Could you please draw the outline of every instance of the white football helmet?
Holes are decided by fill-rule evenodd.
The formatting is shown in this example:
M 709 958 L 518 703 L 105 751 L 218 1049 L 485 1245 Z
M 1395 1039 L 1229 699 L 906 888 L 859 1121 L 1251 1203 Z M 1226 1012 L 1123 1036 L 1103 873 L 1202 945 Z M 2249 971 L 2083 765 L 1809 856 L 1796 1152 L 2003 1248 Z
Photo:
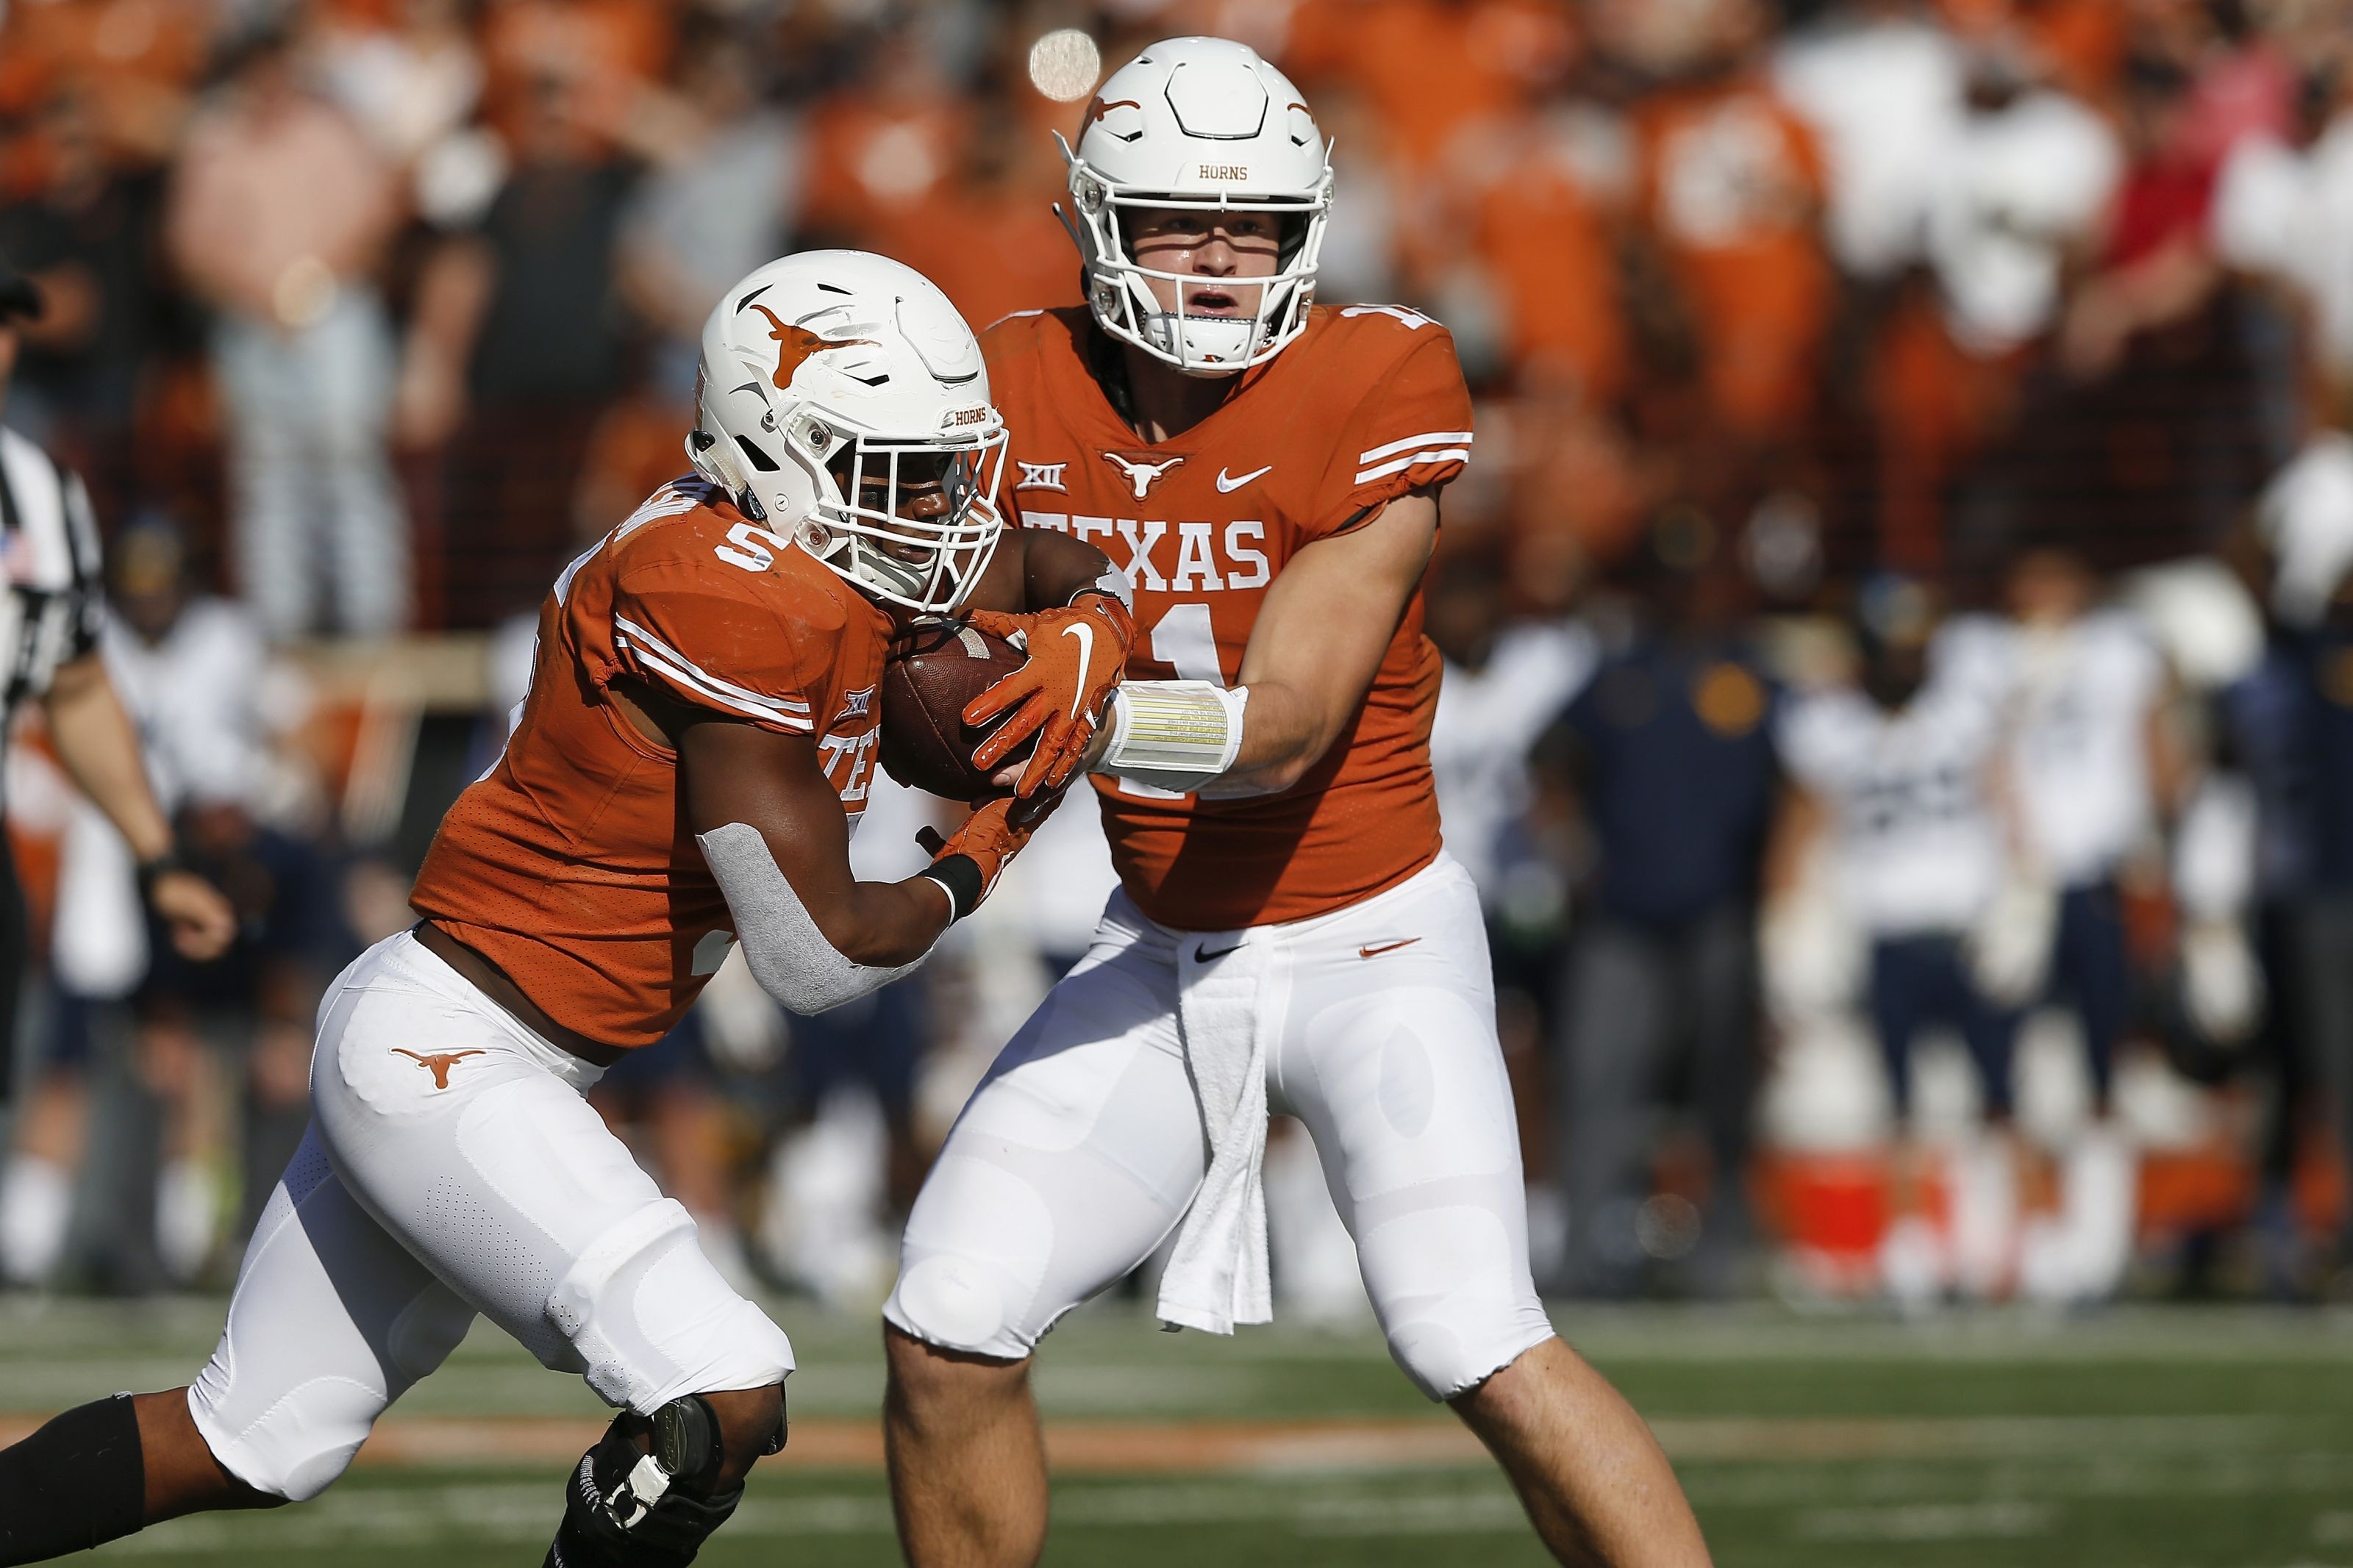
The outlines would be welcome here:
M 1224 376 L 1266 362 L 1305 330 L 1334 186 L 1327 146 L 1300 92 L 1285 77 L 1243 44 L 1211 37 L 1183 37 L 1155 44 L 1103 82 L 1087 110 L 1075 151 L 1059 135 L 1076 216 L 1063 216 L 1082 254 L 1090 308 L 1103 331 L 1190 374 Z M 1255 315 L 1229 318 L 1186 314 L 1180 291 L 1176 310 L 1165 310 L 1149 289 L 1152 278 L 1198 285 L 1197 277 L 1146 269 L 1133 259 L 1120 220 L 1121 209 L 1169 208 L 1218 212 L 1241 207 L 1300 216 L 1285 224 L 1280 269 L 1262 285 Z
M 705 322 L 698 376 L 697 426 L 686 442 L 695 469 L 725 490 L 746 516 L 800 546 L 874 597 L 923 612 L 954 609 L 987 565 L 1003 530 L 996 501 L 1008 434 L 991 403 L 983 357 L 975 335 L 943 292 L 914 270 L 876 254 L 825 249 L 786 257 L 758 268 L 730 289 Z M 903 485 L 931 515 L 912 515 Z

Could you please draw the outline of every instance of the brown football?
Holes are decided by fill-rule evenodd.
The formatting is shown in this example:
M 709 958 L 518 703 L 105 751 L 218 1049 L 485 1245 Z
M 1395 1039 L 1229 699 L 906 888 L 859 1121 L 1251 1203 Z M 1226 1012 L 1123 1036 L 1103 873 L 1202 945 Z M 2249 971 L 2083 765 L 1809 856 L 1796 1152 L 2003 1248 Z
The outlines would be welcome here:
M 995 726 L 966 727 L 960 717 L 968 701 L 1026 663 L 1026 654 L 1010 643 L 963 623 L 927 618 L 910 626 L 894 644 L 883 675 L 881 694 L 881 762 L 887 772 L 901 783 L 952 800 L 973 801 L 1009 793 L 972 764 L 971 754 Z M 1036 743 L 1025 741 L 999 767 L 1026 760 Z

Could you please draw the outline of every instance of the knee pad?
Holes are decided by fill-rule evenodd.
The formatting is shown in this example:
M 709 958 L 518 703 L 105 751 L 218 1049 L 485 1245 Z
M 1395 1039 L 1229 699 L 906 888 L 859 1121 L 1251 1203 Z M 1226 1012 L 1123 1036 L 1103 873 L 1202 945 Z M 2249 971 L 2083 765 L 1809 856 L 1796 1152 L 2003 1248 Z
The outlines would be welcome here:
M 714 1489 L 725 1458 L 723 1436 L 718 1419 L 703 1397 L 691 1394 L 664 1403 L 649 1417 L 625 1410 L 575 1467 L 566 1491 L 565 1514 L 543 1568 L 683 1568 L 693 1562 L 702 1543 L 736 1510 L 744 1489 Z M 778 1424 L 765 1440 L 762 1452 L 773 1454 L 784 1445 L 781 1405 Z
M 1426 1321 L 1402 1325 L 1388 1338 L 1392 1358 L 1413 1384 L 1432 1402 L 1451 1401 L 1474 1390 L 1529 1350 L 1555 1334 L 1540 1310 L 1474 1327 Z
M 1426 1208 L 1367 1225 L 1360 1214 L 1359 1251 L 1366 1280 L 1395 1362 L 1428 1399 L 1440 1401 L 1459 1397 L 1553 1332 L 1531 1282 L 1522 1246 L 1515 1245 L 1507 1222 L 1487 1206 L 1450 1206 Z
M 945 1349 L 1016 1359 L 1028 1355 L 1031 1347 L 1007 1325 L 1002 1289 L 989 1271 L 965 1258 L 942 1254 L 923 1259 L 906 1268 L 883 1308 L 884 1320 L 913 1339 Z
M 681 1205 L 668 1199 L 648 1205 L 599 1237 L 570 1268 L 551 1291 L 543 1315 L 577 1353 L 586 1383 L 609 1403 L 648 1412 L 698 1389 L 757 1387 L 781 1383 L 795 1363 L 787 1336 L 720 1276 L 696 1245 L 694 1222 Z
M 189 1395 L 192 1418 L 200 1436 L 224 1468 L 255 1491 L 290 1501 L 307 1501 L 322 1492 L 346 1470 L 385 1405 L 381 1394 L 353 1380 L 340 1377 L 315 1377 L 284 1391 L 258 1419 L 241 1419 L 224 1403 L 229 1382 L 217 1359 L 202 1371 Z
M 902 1273 L 884 1308 L 885 1320 L 919 1341 L 944 1348 L 1012 1360 L 1024 1359 L 1054 1319 L 1074 1303 L 1079 1292 L 1053 1288 L 1061 1300 L 1041 1300 L 1052 1273 L 1057 1219 L 1034 1182 L 999 1163 L 944 1152 L 910 1217 L 902 1241 Z

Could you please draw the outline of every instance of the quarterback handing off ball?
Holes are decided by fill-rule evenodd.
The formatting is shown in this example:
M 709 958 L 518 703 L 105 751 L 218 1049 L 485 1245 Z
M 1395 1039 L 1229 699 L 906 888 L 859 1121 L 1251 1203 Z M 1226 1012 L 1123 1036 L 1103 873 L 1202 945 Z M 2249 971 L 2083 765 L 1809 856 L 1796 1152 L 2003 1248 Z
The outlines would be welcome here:
M 981 727 L 965 724 L 961 713 L 972 700 L 1026 663 L 1026 655 L 1010 642 L 970 626 L 937 617 L 917 620 L 893 646 L 881 689 L 881 761 L 885 770 L 900 783 L 948 799 L 969 802 L 1009 793 L 992 782 L 990 773 L 1024 763 L 1036 745 L 1034 738 L 1015 748 L 994 770 L 975 767 L 971 754 L 1001 720 Z

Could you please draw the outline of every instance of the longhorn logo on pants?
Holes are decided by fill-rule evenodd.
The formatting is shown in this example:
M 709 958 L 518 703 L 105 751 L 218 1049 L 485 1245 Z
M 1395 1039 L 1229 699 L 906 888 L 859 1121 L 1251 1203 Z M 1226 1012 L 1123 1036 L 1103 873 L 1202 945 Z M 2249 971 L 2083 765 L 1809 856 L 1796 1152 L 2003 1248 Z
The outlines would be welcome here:
M 448 1086 L 448 1072 L 455 1063 L 466 1058 L 486 1054 L 482 1049 L 472 1049 L 446 1054 L 423 1055 L 399 1047 L 393 1047 L 395 1053 L 409 1057 L 422 1066 L 432 1071 L 437 1089 L 446 1089 Z

